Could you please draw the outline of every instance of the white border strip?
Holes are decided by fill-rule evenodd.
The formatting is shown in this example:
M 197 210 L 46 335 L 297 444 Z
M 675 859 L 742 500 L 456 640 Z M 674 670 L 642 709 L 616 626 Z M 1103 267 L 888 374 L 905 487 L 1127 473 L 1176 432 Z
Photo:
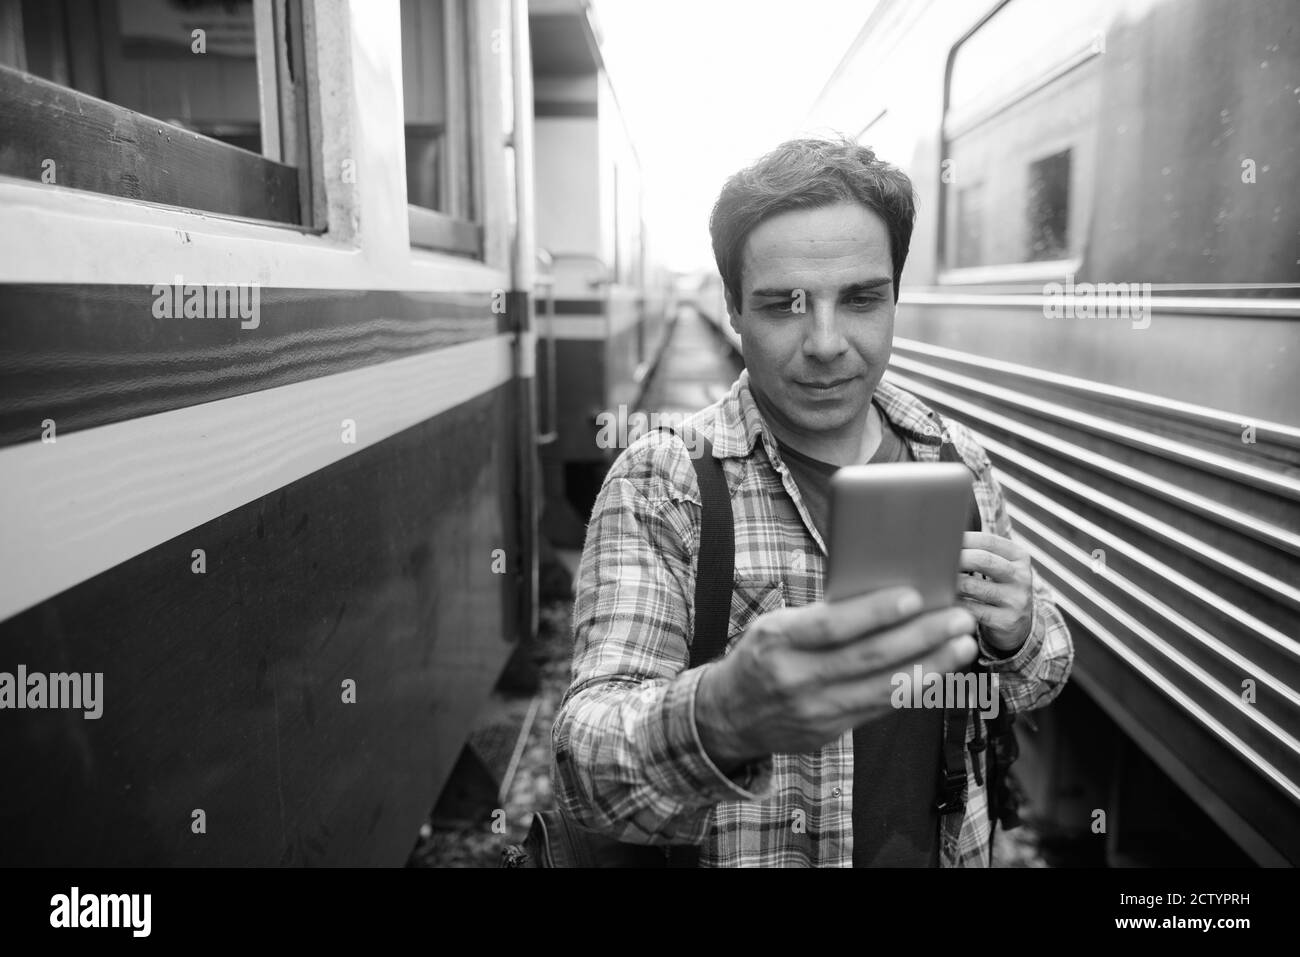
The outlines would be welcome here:
M 1144 297 L 1142 302 L 1149 316 L 1155 313 L 1222 316 L 1234 315 L 1273 318 L 1290 318 L 1300 315 L 1300 302 L 1295 299 L 1159 296 Z M 1049 303 L 1072 309 L 1087 306 L 1090 311 L 1105 311 L 1110 300 L 1101 294 L 1083 295 L 1074 294 L 1048 298 L 1048 294 L 990 294 L 904 291 L 900 296 L 899 305 L 971 306 L 976 307 L 1017 307 L 1044 311 Z M 1049 318 L 1044 314 L 1044 322 L 1059 322 L 1063 320 Z
M 604 315 L 595 315 L 557 314 L 552 318 L 540 312 L 536 316 L 535 327 L 540 338 L 551 336 L 558 340 L 580 340 L 603 341 L 609 337 L 608 317 Z
M 60 436 L 55 443 L 32 442 L 0 450 L 0 570 L 0 620 L 6 619 L 143 552 L 510 381 L 513 370 L 511 336 L 500 335 L 381 364 Z M 354 420 L 356 444 L 344 444 L 342 422 Z

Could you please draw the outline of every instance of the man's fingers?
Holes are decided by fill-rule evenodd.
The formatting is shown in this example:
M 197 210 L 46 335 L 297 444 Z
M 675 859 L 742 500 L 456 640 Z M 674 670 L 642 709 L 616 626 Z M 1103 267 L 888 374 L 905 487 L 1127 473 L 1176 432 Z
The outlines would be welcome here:
M 998 606 L 964 598 L 959 599 L 962 604 L 971 614 L 980 625 L 990 625 L 994 612 L 998 610 Z
M 959 575 L 957 585 L 957 594 L 960 599 L 966 599 L 992 605 L 1000 605 L 1008 603 L 1014 594 L 1014 590 L 1009 586 L 995 581 L 983 579 L 969 575 Z
M 1017 561 L 1027 556 L 1027 549 L 1021 544 L 1011 539 L 986 532 L 968 532 L 964 532 L 962 545 L 964 549 L 982 549 L 988 551 L 1009 561 Z
M 978 644 L 971 635 L 962 635 L 944 644 L 928 660 L 923 662 L 923 674 L 932 671 L 943 674 L 965 670 L 978 656 Z
M 961 550 L 959 557 L 959 570 L 963 572 L 984 574 L 997 581 L 1011 581 L 1014 575 L 1015 566 L 1012 562 L 986 549 L 966 547 Z
M 889 671 L 932 652 L 955 637 L 973 633 L 976 627 L 976 619 L 966 608 L 954 607 L 925 614 L 913 620 L 851 642 L 828 653 L 817 655 L 817 665 L 828 682 L 856 681 L 878 672 Z
M 780 625 L 792 646 L 807 649 L 832 648 L 891 625 L 910 617 L 920 610 L 922 603 L 920 594 L 909 588 L 890 588 L 837 602 L 812 604 L 781 613 Z

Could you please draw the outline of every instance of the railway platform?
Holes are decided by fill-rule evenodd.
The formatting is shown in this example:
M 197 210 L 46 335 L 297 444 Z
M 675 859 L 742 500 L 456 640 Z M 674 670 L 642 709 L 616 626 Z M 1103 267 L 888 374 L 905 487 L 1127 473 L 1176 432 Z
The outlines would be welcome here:
M 673 333 L 642 401 L 643 412 L 656 411 L 664 415 L 680 415 L 693 413 L 717 400 L 726 392 L 743 366 L 740 358 L 709 322 L 692 306 L 683 306 L 679 312 Z

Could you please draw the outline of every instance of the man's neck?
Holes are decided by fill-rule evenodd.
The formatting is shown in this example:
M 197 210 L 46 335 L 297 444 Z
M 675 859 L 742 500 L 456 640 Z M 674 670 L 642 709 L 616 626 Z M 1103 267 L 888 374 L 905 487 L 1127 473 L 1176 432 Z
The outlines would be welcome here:
M 882 441 L 884 424 L 882 420 L 876 403 L 873 401 L 868 403 L 867 420 L 866 426 L 863 431 L 862 441 L 857 458 L 852 464 L 864 464 L 870 461 Z
M 763 408 L 764 402 L 756 395 L 757 400 L 769 428 L 782 443 L 810 457 L 838 466 L 865 464 L 876 451 L 881 442 L 884 423 L 874 401 L 869 402 L 862 426 L 855 432 L 811 443 L 806 436 L 793 435 L 774 421 L 774 417 L 767 414 Z

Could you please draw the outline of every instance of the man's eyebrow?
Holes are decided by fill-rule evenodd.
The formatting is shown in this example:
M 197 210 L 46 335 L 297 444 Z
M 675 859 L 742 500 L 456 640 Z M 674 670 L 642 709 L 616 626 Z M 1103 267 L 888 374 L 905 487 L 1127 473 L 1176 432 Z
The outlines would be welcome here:
M 860 281 L 841 288 L 840 292 L 849 294 L 869 291 L 892 284 L 892 279 L 888 277 Z M 769 288 L 751 290 L 750 296 L 764 298 L 791 298 L 799 287 L 780 288 L 773 287 Z
M 842 289 L 841 292 L 848 293 L 854 293 L 870 291 L 883 287 L 892 285 L 892 278 L 885 277 L 852 284 Z

